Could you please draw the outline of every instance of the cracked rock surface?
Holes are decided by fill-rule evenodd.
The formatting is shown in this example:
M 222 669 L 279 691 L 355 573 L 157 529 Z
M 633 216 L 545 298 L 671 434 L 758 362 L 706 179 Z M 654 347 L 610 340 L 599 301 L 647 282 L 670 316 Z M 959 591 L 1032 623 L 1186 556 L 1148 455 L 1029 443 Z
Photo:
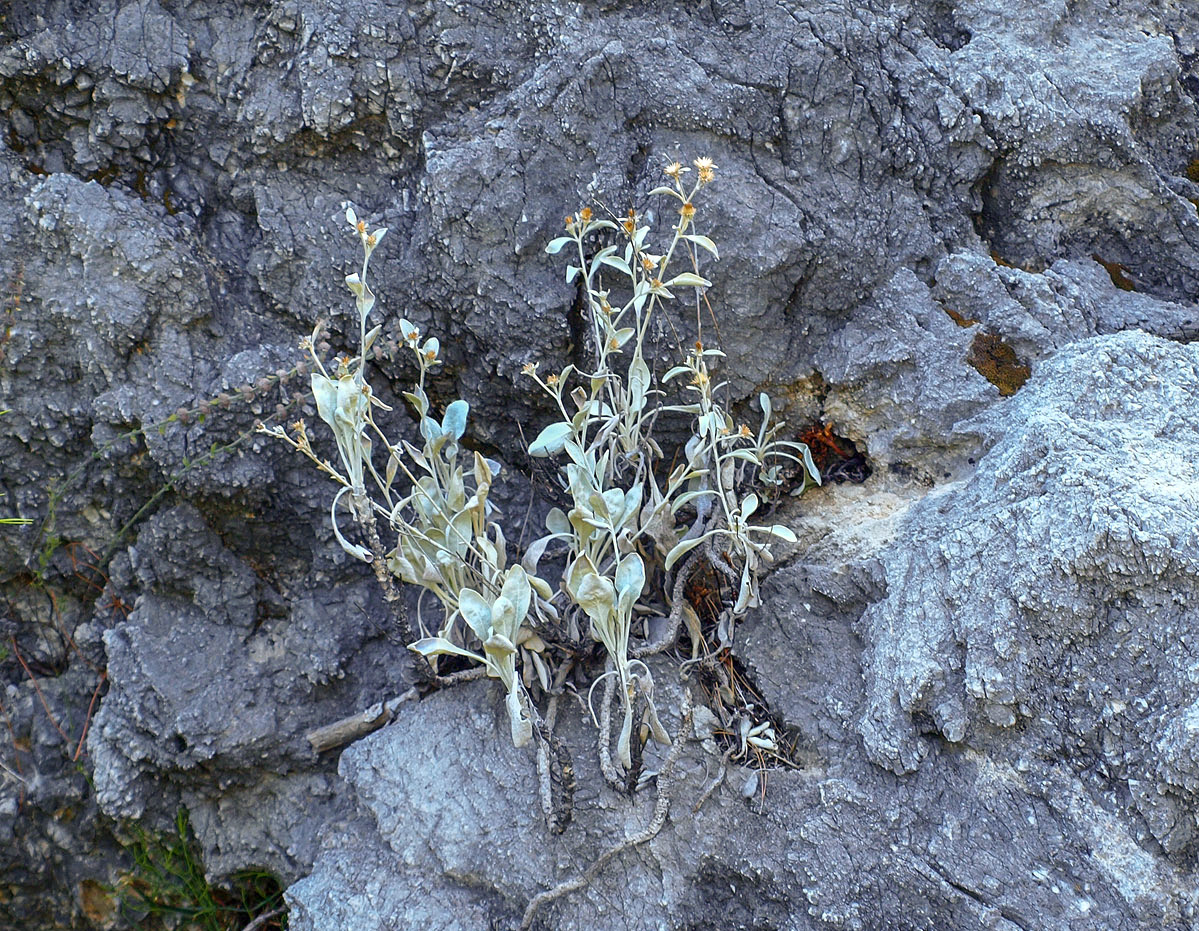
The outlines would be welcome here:
M 472 405 L 468 445 L 504 462 L 509 483 L 492 490 L 515 540 L 539 480 L 519 450 L 553 415 L 518 373 L 531 360 L 556 368 L 586 359 L 575 289 L 543 250 L 568 213 L 593 200 L 621 215 L 634 204 L 667 229 L 672 209 L 647 197 L 668 158 L 709 155 L 719 167 L 698 216 L 722 257 L 704 267 L 738 419 L 768 390 L 794 432 L 821 427 L 862 456 L 857 483 L 830 483 L 775 512 L 799 537 L 762 585 L 764 605 L 738 626 L 732 656 L 793 750 L 794 766 L 760 775 L 737 763 L 698 812 L 691 808 L 719 769 L 721 749 L 703 729 L 683 752 L 663 832 L 539 913 L 537 928 L 1182 929 L 1196 925 L 1199 696 L 1195 673 L 1199 433 L 1199 12 L 1179 0 L 1058 2 L 522 2 L 15 0 L 0 10 L 0 407 L 0 511 L 33 523 L 0 529 L 0 929 L 127 926 L 110 891 L 130 869 L 126 826 L 168 829 L 185 807 L 210 880 L 258 867 L 288 883 L 292 928 L 515 927 L 528 901 L 647 823 L 655 789 L 620 797 L 599 778 L 593 725 L 577 704 L 563 704 L 559 727 L 578 768 L 575 820 L 561 836 L 547 833 L 537 802 L 534 756 L 510 747 L 494 688 L 479 682 L 403 705 L 397 722 L 339 753 L 314 756 L 304 733 L 406 690 L 412 673 L 371 575 L 336 546 L 329 520 L 330 485 L 252 427 L 306 415 L 296 340 L 326 318 L 334 351 L 351 343 L 358 324 L 341 282 L 356 260 L 342 223 L 345 202 L 390 233 L 371 265 L 386 345 L 402 315 L 440 338 L 446 363 L 427 386 L 435 408 L 461 396 Z M 399 395 L 414 372 L 403 354 L 381 351 L 374 379 L 399 435 L 414 435 Z M 660 372 L 695 335 L 691 313 L 651 336 Z M 655 669 L 667 728 L 676 727 L 680 674 L 677 661 Z

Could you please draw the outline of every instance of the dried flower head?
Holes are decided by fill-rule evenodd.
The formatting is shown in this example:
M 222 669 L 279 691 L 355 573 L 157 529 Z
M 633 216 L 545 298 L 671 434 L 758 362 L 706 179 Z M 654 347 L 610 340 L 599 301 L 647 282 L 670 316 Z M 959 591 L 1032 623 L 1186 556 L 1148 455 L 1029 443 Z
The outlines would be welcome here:
M 682 174 L 690 171 L 690 169 L 681 165 L 679 161 L 674 161 L 667 166 L 664 170 L 665 174 L 674 180 L 679 181 Z
M 590 207 L 583 207 L 579 214 L 581 220 L 585 223 L 591 221 L 593 214 Z
M 698 179 L 701 184 L 706 184 L 711 182 L 714 178 L 714 172 L 716 167 L 712 159 L 708 157 L 695 158 L 693 162 L 698 172 Z
M 521 370 L 521 374 L 528 376 L 536 376 L 537 362 L 529 362 L 524 364 Z
M 692 203 L 688 201 L 683 204 L 680 208 L 680 214 L 684 223 L 688 223 L 695 217 L 696 209 Z
M 638 218 L 635 210 L 630 208 L 626 218 L 621 223 L 622 227 L 627 235 L 631 237 L 635 235 L 636 231 L 636 226 Z

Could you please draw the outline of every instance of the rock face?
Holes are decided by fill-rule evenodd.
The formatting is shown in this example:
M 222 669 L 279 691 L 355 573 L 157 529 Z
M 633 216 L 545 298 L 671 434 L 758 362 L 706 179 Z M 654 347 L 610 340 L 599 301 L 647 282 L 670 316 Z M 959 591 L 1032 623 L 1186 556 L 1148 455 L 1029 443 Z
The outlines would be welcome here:
M 865 484 L 830 484 L 777 512 L 801 537 L 763 586 L 765 604 L 738 629 L 733 657 L 795 749 L 792 768 L 758 776 L 737 766 L 697 812 L 691 810 L 720 765 L 710 737 L 686 746 L 664 831 L 538 914 L 542 928 L 1191 928 L 1196 920 L 1199 688 L 1192 664 L 1199 551 L 1199 354 L 1199 15 L 1190 3 L 621 3 L 275 2 L 257 5 L 117 0 L 10 4 L 0 15 L 0 410 L 0 509 L 34 524 L 0 528 L 0 927 L 93 928 L 121 923 L 109 888 L 131 865 L 119 839 L 125 818 L 161 829 L 185 807 L 213 881 L 253 865 L 289 883 L 292 928 L 513 927 L 528 901 L 648 822 L 654 793 L 611 794 L 595 768 L 594 729 L 576 707 L 563 708 L 560 730 L 578 766 L 576 820 L 562 836 L 547 834 L 534 795 L 534 758 L 505 742 L 494 691 L 478 683 L 405 705 L 397 722 L 337 755 L 313 756 L 304 733 L 406 689 L 409 663 L 373 582 L 332 540 L 329 487 L 302 462 L 253 433 L 255 419 L 294 420 L 308 404 L 294 346 L 324 316 L 337 349 L 358 326 L 340 281 L 356 259 L 341 220 L 345 201 L 391 232 L 372 265 L 388 341 L 401 314 L 441 339 L 448 363 L 428 387 L 434 403 L 471 402 L 470 445 L 507 463 L 506 515 L 515 540 L 530 501 L 520 437 L 552 416 L 518 376 L 526 361 L 560 366 L 585 358 L 575 293 L 543 246 L 582 203 L 651 210 L 660 230 L 674 222 L 669 204 L 647 199 L 667 158 L 710 155 L 719 168 L 698 215 L 722 257 L 704 268 L 737 412 L 767 389 L 796 429 L 826 425 L 865 458 Z M 375 378 L 402 434 L 408 360 L 385 350 Z M 673 731 L 680 680 L 674 664 L 658 672 Z M 674 333 L 654 334 L 660 362 L 676 357 Z M 686 344 L 695 322 L 684 310 L 674 324 Z

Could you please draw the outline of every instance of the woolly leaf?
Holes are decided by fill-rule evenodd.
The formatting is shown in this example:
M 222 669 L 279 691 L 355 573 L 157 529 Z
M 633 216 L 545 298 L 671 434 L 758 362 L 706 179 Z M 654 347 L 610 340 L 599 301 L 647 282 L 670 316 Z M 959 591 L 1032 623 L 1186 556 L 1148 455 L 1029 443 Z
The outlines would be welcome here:
M 688 234 L 681 237 L 699 246 L 712 254 L 714 258 L 719 259 L 718 252 L 716 246 L 712 240 L 706 236 L 694 234 Z
M 565 422 L 556 422 L 544 428 L 529 448 L 529 455 L 537 457 L 546 457 L 561 452 L 572 431 L 571 425 Z
M 664 284 L 668 287 L 677 286 L 710 287 L 712 283 L 703 277 L 691 272 L 685 272 L 676 276 Z
M 460 439 L 464 433 L 469 409 L 469 404 L 465 401 L 460 399 L 454 401 L 447 407 L 442 424 L 442 432 L 448 434 L 455 440 Z
M 437 655 L 456 655 L 471 659 L 480 663 L 486 663 L 486 658 L 467 650 L 459 647 L 447 639 L 439 637 L 427 637 L 409 645 L 409 649 L 427 657 Z
M 692 549 L 699 545 L 705 538 L 703 536 L 681 541 L 670 552 L 667 556 L 664 567 L 668 572 L 678 560 L 680 558 Z
M 481 641 L 485 641 L 492 635 L 492 607 L 481 594 L 470 588 L 465 588 L 459 594 L 458 598 L 460 611 L 464 619 Z

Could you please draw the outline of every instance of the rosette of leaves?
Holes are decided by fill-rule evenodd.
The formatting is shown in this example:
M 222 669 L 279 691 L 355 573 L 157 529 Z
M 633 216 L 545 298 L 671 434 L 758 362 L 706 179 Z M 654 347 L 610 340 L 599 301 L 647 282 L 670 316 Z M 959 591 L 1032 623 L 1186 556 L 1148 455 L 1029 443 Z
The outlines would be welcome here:
M 685 390 L 698 396 L 695 403 L 669 406 L 669 410 L 694 415 L 693 435 L 686 445 L 685 455 L 691 475 L 687 483 L 688 490 L 672 504 L 672 513 L 686 502 L 707 496 L 706 506 L 717 510 L 717 518 L 710 529 L 683 537 L 665 557 L 667 571 L 689 551 L 722 537 L 723 546 L 719 553 L 708 545 L 710 560 L 736 583 L 738 595 L 720 633 L 722 642 L 731 643 L 733 621 L 760 604 L 757 581 L 762 566 L 774 560 L 768 542 L 762 539 L 773 537 L 793 544 L 798 541 L 793 531 L 781 524 L 757 524 L 750 521 L 761 505 L 760 495 L 752 491 L 743 495 L 737 490 L 745 487 L 748 469 L 760 485 L 778 485 L 783 460 L 801 465 L 805 480 L 795 493 L 801 493 L 809 483 L 820 485 L 821 477 L 806 444 L 777 438 L 786 422 L 771 424 L 772 404 L 766 392 L 758 395 L 763 418 L 756 436 L 746 427 L 737 427 L 726 409 L 716 403 L 714 394 L 722 385 L 713 386 L 706 359 L 725 355 L 698 345 L 695 353 L 666 373 L 664 383 L 683 375 L 690 375 Z M 729 552 L 741 563 L 739 572 L 724 553 Z

